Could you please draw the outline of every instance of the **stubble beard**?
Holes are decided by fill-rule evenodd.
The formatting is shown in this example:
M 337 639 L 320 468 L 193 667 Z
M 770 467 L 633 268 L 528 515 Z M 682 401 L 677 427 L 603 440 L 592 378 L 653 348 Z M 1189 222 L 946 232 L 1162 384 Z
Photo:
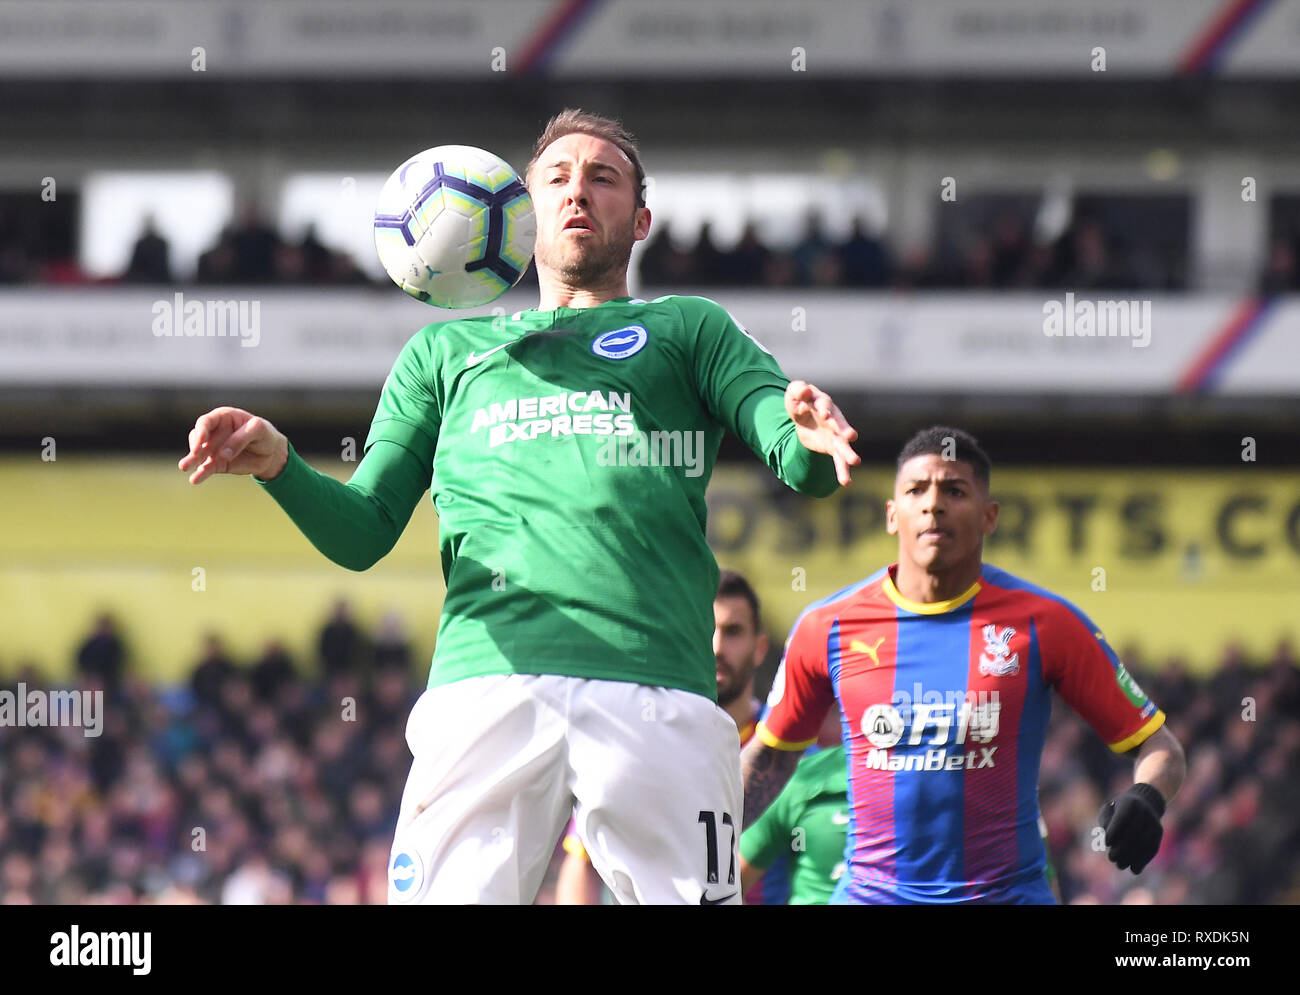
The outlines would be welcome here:
M 567 284 L 576 287 L 600 286 L 613 278 L 625 277 L 630 259 L 631 250 L 635 240 L 633 236 L 633 219 L 629 218 L 626 224 L 610 232 L 609 239 L 600 246 L 583 248 L 575 244 L 565 253 L 557 248 L 558 239 L 544 245 L 539 242 L 535 252 L 539 268 L 548 268 Z
M 727 676 L 717 685 L 717 699 L 719 706 L 725 708 L 737 700 L 744 689 L 745 683 L 739 676 L 729 671 L 724 671 Z

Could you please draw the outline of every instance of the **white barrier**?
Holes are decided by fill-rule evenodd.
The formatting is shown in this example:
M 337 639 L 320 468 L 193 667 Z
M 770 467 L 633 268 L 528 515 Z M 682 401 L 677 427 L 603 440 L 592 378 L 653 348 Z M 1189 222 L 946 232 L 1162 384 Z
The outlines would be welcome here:
M 929 293 L 912 295 L 814 291 L 755 292 L 701 291 L 721 303 L 774 354 L 791 376 L 809 379 L 828 389 L 920 390 L 977 394 L 1085 393 L 1170 394 L 1199 388 L 1213 394 L 1300 394 L 1300 303 L 1283 300 L 1270 306 L 1226 296 L 1190 295 L 1107 302 L 1082 295 Z M 178 292 L 134 288 L 70 289 L 45 287 L 0 292 L 0 386 L 178 387 L 196 385 L 378 389 L 404 343 L 424 324 L 461 315 L 494 313 L 492 306 L 454 314 L 418 303 L 393 288 L 374 290 L 321 289 L 187 288 Z M 535 296 L 515 291 L 494 305 L 501 314 L 535 306 Z M 1080 335 L 1087 327 L 1105 336 Z

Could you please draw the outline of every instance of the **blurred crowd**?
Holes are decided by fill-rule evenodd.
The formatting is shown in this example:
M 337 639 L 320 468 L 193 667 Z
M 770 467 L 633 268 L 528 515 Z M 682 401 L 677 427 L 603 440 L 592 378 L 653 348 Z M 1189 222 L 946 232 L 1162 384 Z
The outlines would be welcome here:
M 1132 782 L 1132 762 L 1116 757 L 1068 707 L 1056 702 L 1040 769 L 1040 806 L 1048 827 L 1051 855 L 1060 876 L 1064 901 L 1079 904 L 1300 904 L 1300 668 L 1290 644 L 1282 643 L 1269 663 L 1249 661 L 1233 646 L 1209 679 L 1195 679 L 1179 659 L 1159 668 L 1147 667 L 1134 649 L 1122 654 L 1150 696 L 1167 714 L 1170 728 L 1186 749 L 1189 776 L 1163 819 L 1164 838 L 1159 852 L 1140 877 L 1120 873 L 1094 845 L 1097 815 L 1105 799 L 1114 797 Z
M 410 757 L 404 737 L 406 716 L 423 686 L 412 665 L 408 643 L 394 618 L 370 639 L 341 604 L 321 630 L 312 673 L 301 673 L 277 643 L 246 665 L 235 663 L 216 635 L 207 637 L 186 686 L 154 687 L 124 669 L 125 649 L 110 620 L 103 619 L 77 655 L 81 686 L 104 689 L 103 735 L 87 738 L 79 728 L 0 730 L 0 898 L 7 903 L 383 904 L 387 898 L 387 858 Z M 37 674 L 20 670 L 12 679 L 40 686 Z
M 389 847 L 410 759 L 404 737 L 406 716 L 424 685 L 425 660 L 414 661 L 399 619 L 387 617 L 373 634 L 362 629 L 341 602 L 322 626 L 310 666 L 299 666 L 274 642 L 255 661 L 232 660 L 218 636 L 209 635 L 183 686 L 157 687 L 130 673 L 125 645 L 110 619 L 102 618 L 77 652 L 78 687 L 103 689 L 106 704 L 102 736 L 86 738 L 78 728 L 0 729 L 0 901 L 7 903 L 365 904 L 386 902 Z M 1141 877 L 1118 872 L 1092 844 L 1098 809 L 1131 782 L 1132 762 L 1115 757 L 1063 704 L 1055 708 L 1042 763 L 1040 798 L 1065 901 L 1079 903 L 1288 903 L 1300 899 L 1300 665 L 1284 645 L 1265 666 L 1230 649 L 1212 677 L 1198 680 L 1176 659 L 1160 669 L 1145 667 L 1135 651 L 1126 655 L 1188 752 L 1189 778 L 1166 816 L 1162 850 Z M 0 684 L 44 685 L 34 668 L 21 666 Z M 554 867 L 538 902 L 553 899 Z
M 802 231 L 792 246 L 774 246 L 763 241 L 756 223 L 747 224 L 736 244 L 720 245 L 708 221 L 684 245 L 669 237 L 669 224 L 661 217 L 638 260 L 641 283 L 650 288 L 823 288 L 920 290 L 961 289 L 1012 290 L 1053 289 L 1186 290 L 1185 260 L 1134 240 L 1083 212 L 1058 236 L 1046 241 L 1037 238 L 1026 215 L 1011 211 L 993 214 L 990 222 L 967 226 L 959 233 L 935 237 L 933 245 L 899 249 L 871 231 L 863 218 L 853 218 L 846 238 L 829 235 L 823 215 L 813 210 L 804 220 Z M 350 255 L 325 246 L 311 226 L 297 239 L 286 238 L 251 205 L 244 205 L 216 243 L 201 254 L 190 282 L 201 285 L 295 286 L 299 285 L 388 286 L 388 278 L 370 279 Z M 167 285 L 179 281 L 171 248 L 151 217 L 146 219 L 124 270 L 115 278 L 92 281 L 66 252 L 56 252 L 0 209 L 0 284 L 34 283 Z M 1276 242 L 1261 285 L 1280 291 L 1300 287 L 1294 245 Z M 535 286 L 536 275 L 531 266 L 524 283 Z
M 1300 235 L 1291 237 L 1278 237 L 1271 241 L 1265 269 L 1259 280 L 1258 288 L 1259 294 L 1266 295 L 1300 291 Z
M 370 281 L 349 255 L 328 248 L 318 238 L 313 226 L 308 227 L 299 241 L 287 240 L 250 205 L 244 205 L 235 223 L 223 229 L 216 244 L 199 256 L 194 282 L 198 284 L 280 285 L 365 284 Z M 132 249 L 132 257 L 121 279 L 129 283 L 165 284 L 173 282 L 169 245 L 147 218 L 144 230 Z
M 1049 240 L 1035 239 L 1029 222 L 1015 211 L 997 214 L 988 228 L 896 253 L 885 241 L 870 234 L 863 218 L 854 218 L 846 239 L 831 238 L 820 212 L 808 213 L 799 240 L 791 249 L 780 249 L 764 244 L 754 223 L 747 224 L 735 245 L 723 250 L 716 244 L 709 222 L 702 225 L 695 243 L 687 249 L 674 245 L 664 226 L 651 239 L 640 260 L 640 277 L 650 287 L 699 285 L 760 288 L 811 287 L 914 290 L 1149 289 L 1186 289 L 1180 265 L 1149 246 L 1132 246 L 1095 217 L 1080 214 L 1059 236 Z

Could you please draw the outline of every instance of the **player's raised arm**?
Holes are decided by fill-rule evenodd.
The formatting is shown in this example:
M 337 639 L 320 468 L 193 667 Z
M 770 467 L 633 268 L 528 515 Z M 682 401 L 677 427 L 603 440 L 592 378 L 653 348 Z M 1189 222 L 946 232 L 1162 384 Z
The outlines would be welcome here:
M 191 471 L 190 482 L 196 485 L 216 473 L 252 475 L 318 550 L 335 563 L 352 570 L 366 570 L 392 549 L 431 481 L 431 464 L 394 440 L 375 440 L 346 484 L 310 467 L 294 450 L 286 436 L 265 419 L 236 408 L 222 406 L 199 417 L 189 436 L 190 452 L 177 463 L 181 471 Z
M 787 413 L 795 424 L 798 437 L 802 445 L 811 451 L 830 455 L 834 460 L 837 477 L 841 485 L 846 486 L 851 482 L 849 467 L 859 465 L 861 460 L 850 444 L 857 438 L 857 432 L 847 421 L 830 396 L 813 385 L 800 380 L 793 380 L 785 391 L 785 404 Z
M 718 422 L 734 433 L 790 487 L 805 494 L 824 498 L 849 481 L 849 467 L 861 462 L 850 445 L 857 435 L 828 395 L 803 381 L 790 381 L 771 353 L 722 307 L 706 298 L 674 297 L 686 327 L 694 333 L 693 371 L 701 396 Z
M 267 420 L 235 407 L 218 407 L 199 417 L 189 435 L 190 452 L 179 461 L 178 466 L 182 471 L 192 470 L 189 483 L 196 485 L 215 474 L 253 475 L 266 482 L 283 472 L 289 457 L 288 439 Z

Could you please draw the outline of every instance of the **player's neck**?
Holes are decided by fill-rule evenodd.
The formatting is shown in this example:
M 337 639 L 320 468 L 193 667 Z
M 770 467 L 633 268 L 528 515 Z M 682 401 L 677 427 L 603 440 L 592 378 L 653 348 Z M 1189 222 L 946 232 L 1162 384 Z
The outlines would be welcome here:
M 537 310 L 546 311 L 562 307 L 579 309 L 590 308 L 614 299 L 630 296 L 625 272 L 611 279 L 608 283 L 597 286 L 574 286 L 551 274 L 539 271 L 540 300 Z
M 898 592 L 909 601 L 925 604 L 947 601 L 960 596 L 979 580 L 983 563 L 978 558 L 971 562 L 958 565 L 944 572 L 930 572 L 901 557 L 894 580 Z

